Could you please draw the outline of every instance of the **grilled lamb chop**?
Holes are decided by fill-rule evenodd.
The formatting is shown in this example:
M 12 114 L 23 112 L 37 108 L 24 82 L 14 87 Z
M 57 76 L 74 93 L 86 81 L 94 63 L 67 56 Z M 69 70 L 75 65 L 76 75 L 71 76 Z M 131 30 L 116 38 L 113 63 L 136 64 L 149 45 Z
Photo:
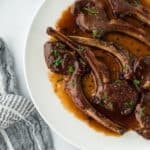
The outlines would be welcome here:
M 137 6 L 137 2 L 135 6 L 135 3 L 130 3 L 126 0 L 108 0 L 113 10 L 114 15 L 121 17 L 123 17 L 129 15 L 136 17 L 137 19 L 145 23 L 150 26 L 150 10 L 149 8 L 145 8 L 145 7 L 139 4 Z
M 135 73 L 137 77 L 137 79 L 141 81 L 141 86 L 143 89 L 147 89 L 150 90 L 150 56 L 143 56 L 145 57 L 141 57 L 137 62 L 135 66 Z
M 133 76 L 133 71 L 134 63 L 136 60 L 136 56 L 135 58 L 134 54 L 129 51 L 125 49 L 121 46 L 111 42 L 106 42 L 90 38 L 81 37 L 75 36 L 70 36 L 70 38 L 81 44 L 82 44 L 93 47 L 103 50 L 110 53 L 111 54 L 118 59 L 122 67 L 122 71 L 125 78 L 125 79 L 129 79 L 133 78 L 134 74 Z
M 83 77 L 84 73 L 83 67 L 80 67 L 80 65 L 78 61 L 76 61 L 75 64 L 75 70 L 71 78 L 71 80 L 65 81 L 65 88 L 68 94 L 69 95 L 70 95 L 75 105 L 83 112 L 95 120 L 99 123 L 103 125 L 105 127 L 119 134 L 123 134 L 126 130 L 123 126 L 116 123 L 108 118 L 103 114 L 92 106 L 92 104 L 88 101 L 83 92 L 81 85 L 82 75 Z
M 137 129 L 137 132 L 145 138 L 148 139 L 150 139 L 150 94 L 149 92 L 145 92 L 144 94 L 143 92 L 143 95 L 141 103 L 136 106 L 136 110 L 135 112 L 136 118 L 140 125 L 140 127 L 141 128 Z
M 71 74 L 74 69 L 75 53 L 68 50 L 71 48 L 69 48 L 65 45 L 62 43 L 58 41 L 54 41 L 52 42 L 46 42 L 46 44 L 44 46 L 44 53 L 46 62 L 49 69 L 53 72 L 65 75 Z
M 48 28 L 48 34 L 53 36 L 56 38 L 57 38 L 69 46 L 81 56 L 88 64 L 91 68 L 91 70 L 92 70 L 96 88 L 94 96 L 93 102 L 94 103 L 98 104 L 104 101 L 103 97 L 107 95 L 104 94 L 108 94 L 107 97 L 111 97 L 111 99 L 109 98 L 107 102 L 103 103 L 105 108 L 110 111 L 116 112 L 116 111 L 123 115 L 127 115 L 131 113 L 134 109 L 135 104 L 136 106 L 138 95 L 135 89 L 125 81 L 120 81 L 120 85 L 116 85 L 116 83 L 110 83 L 109 75 L 109 71 L 105 65 L 101 62 L 97 60 L 94 54 L 90 49 L 91 48 L 81 45 L 80 45 L 75 42 L 69 38 L 62 34 L 58 32 L 51 28 Z M 116 87 L 119 88 L 115 90 L 116 97 L 110 92 L 111 90 Z M 131 103 L 131 100 L 133 106 L 129 108 L 129 107 L 126 106 L 126 104 Z M 108 109 L 108 105 L 114 107 L 114 109 L 110 109 L 110 106 Z M 127 97 L 127 93 L 124 91 L 128 89 L 128 95 Z M 126 95 L 123 94 L 126 93 Z M 82 51 L 81 49 L 82 46 Z
M 144 43 L 149 46 L 150 46 L 150 41 L 149 37 L 144 30 L 136 28 L 134 26 L 127 23 L 123 21 L 114 19 L 109 19 L 109 18 L 106 13 L 105 7 L 106 7 L 104 3 L 102 1 L 98 0 L 77 0 L 73 6 L 72 7 L 72 12 L 76 17 L 76 22 L 79 27 L 84 31 L 93 32 L 94 37 L 98 37 L 98 38 L 103 36 L 107 33 L 112 32 L 119 32 L 130 36 Z

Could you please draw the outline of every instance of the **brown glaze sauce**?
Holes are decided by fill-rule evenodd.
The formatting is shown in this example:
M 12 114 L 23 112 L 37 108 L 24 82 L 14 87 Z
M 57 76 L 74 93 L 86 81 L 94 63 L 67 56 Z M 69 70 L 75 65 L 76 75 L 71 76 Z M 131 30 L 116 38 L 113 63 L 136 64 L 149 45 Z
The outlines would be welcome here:
M 102 132 L 107 135 L 113 135 L 117 136 L 116 134 L 110 131 L 99 124 L 81 112 L 74 104 L 71 99 L 66 93 L 63 87 L 63 80 L 65 77 L 61 75 L 49 72 L 49 78 L 54 88 L 55 93 L 57 94 L 61 102 L 65 108 L 75 116 L 86 123 L 90 127 L 99 132 Z M 131 51 L 138 57 L 146 55 L 150 55 L 150 51 L 148 47 L 138 41 L 135 40 L 127 36 L 116 33 L 111 33 L 107 35 L 103 38 L 107 41 L 112 41 L 120 43 L 122 46 Z M 61 18 L 58 21 L 56 25 L 57 30 L 61 31 L 67 35 L 75 35 L 82 36 L 91 37 L 91 35 L 86 33 L 83 33 L 75 24 L 75 20 L 74 16 L 70 13 L 70 6 L 69 8 L 65 10 L 62 14 Z M 113 80 L 117 79 L 117 72 L 119 71 L 119 67 L 114 58 L 105 52 L 98 50 L 94 50 L 99 59 L 103 61 L 107 64 L 111 71 L 111 75 Z M 94 90 L 94 86 L 92 76 L 88 73 L 84 78 L 82 83 L 84 88 L 84 91 L 88 98 L 91 96 Z M 127 126 L 129 130 L 137 127 L 137 122 L 136 122 L 134 114 L 130 116 L 122 118 L 115 117 L 115 119 L 119 120 L 119 121 Z M 125 19 L 127 20 L 134 25 L 140 27 L 144 29 L 148 32 L 150 33 L 150 29 L 141 23 L 140 23 L 136 20 L 132 20 L 134 19 L 129 17 Z M 142 4 L 150 8 L 150 1 L 148 0 L 142 0 Z

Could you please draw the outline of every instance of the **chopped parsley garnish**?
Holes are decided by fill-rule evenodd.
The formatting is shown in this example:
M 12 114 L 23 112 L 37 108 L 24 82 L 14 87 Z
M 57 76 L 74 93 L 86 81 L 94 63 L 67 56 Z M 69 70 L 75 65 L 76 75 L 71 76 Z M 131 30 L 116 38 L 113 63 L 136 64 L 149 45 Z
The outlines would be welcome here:
M 97 37 L 98 33 L 98 31 L 94 30 L 92 31 L 93 37 Z
M 59 42 L 58 45 L 60 48 L 65 48 L 65 45 L 63 43 Z
M 53 60 L 51 64 L 56 67 L 58 67 L 63 61 L 59 55 L 54 61 Z
M 128 68 L 125 64 L 123 67 L 123 70 L 129 69 Z
M 82 9 L 85 10 L 87 13 L 92 14 L 98 14 L 99 12 L 97 10 L 85 7 Z
M 102 99 L 99 103 L 99 106 L 104 107 L 104 101 Z
M 51 54 L 57 55 L 58 54 L 58 50 L 57 49 L 53 49 L 49 51 L 51 51 Z
M 120 45 L 118 45 L 119 50 L 124 50 L 124 48 Z
M 140 4 L 140 0 L 133 0 L 134 4 L 137 6 Z
M 114 103 L 110 102 L 109 101 L 108 106 L 112 111 L 113 109 L 113 104 Z
M 56 81 L 59 82 L 63 81 L 63 78 L 61 78 Z
M 106 95 L 104 95 L 100 97 L 102 98 L 100 99 L 104 100 L 108 99 L 108 96 Z
M 136 79 L 134 81 L 133 79 L 133 83 L 135 86 L 139 86 L 140 85 L 140 81 Z
M 97 37 L 101 32 L 102 34 L 104 30 L 101 28 L 97 29 L 99 30 L 94 30 L 92 31 L 93 37 Z
M 121 80 L 115 80 L 116 85 L 117 84 L 120 84 L 121 82 Z
M 85 49 L 83 48 L 85 47 L 79 46 L 78 50 L 81 52 Z
M 68 71 L 69 73 L 73 73 L 75 70 L 74 66 L 69 66 Z
M 141 108 L 139 113 L 142 118 L 145 114 L 145 107 L 143 107 Z
M 129 100 L 131 101 L 124 103 L 124 106 L 128 108 L 133 109 L 135 105 L 135 102 L 133 100 Z

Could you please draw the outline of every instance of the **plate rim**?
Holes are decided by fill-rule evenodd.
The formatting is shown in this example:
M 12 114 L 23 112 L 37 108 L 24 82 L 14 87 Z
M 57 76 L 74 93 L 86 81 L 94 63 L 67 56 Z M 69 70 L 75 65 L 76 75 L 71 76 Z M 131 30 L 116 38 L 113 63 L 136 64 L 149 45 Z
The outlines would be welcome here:
M 26 62 L 26 58 L 27 44 L 29 40 L 30 35 L 32 28 L 33 25 L 37 17 L 38 15 L 39 17 L 40 11 L 44 6 L 48 0 L 45 0 L 41 5 L 37 11 L 36 12 L 32 20 L 32 23 L 30 25 L 25 41 L 25 47 L 23 53 L 23 73 L 25 81 L 25 84 L 27 88 L 27 90 L 32 101 L 36 109 L 42 118 L 49 127 L 51 131 L 52 130 L 55 134 L 56 132 L 56 135 L 60 137 L 66 142 L 72 146 L 74 146 L 76 148 L 81 149 L 81 146 L 80 146 L 76 144 L 75 143 L 64 136 L 59 131 L 58 132 L 56 128 L 55 130 L 55 127 L 49 122 L 47 120 L 40 110 L 38 109 L 40 109 L 37 105 L 34 97 L 29 86 L 27 74 Z

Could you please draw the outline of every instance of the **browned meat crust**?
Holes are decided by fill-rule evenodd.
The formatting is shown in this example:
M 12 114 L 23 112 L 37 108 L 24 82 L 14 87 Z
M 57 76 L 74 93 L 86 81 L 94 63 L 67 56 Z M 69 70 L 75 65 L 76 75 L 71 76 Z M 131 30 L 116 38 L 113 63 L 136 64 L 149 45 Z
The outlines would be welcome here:
M 113 10 L 114 15 L 121 17 L 123 17 L 127 15 L 131 15 L 135 17 L 141 21 L 149 25 L 150 25 L 150 9 L 148 8 L 143 7 L 141 4 L 130 3 L 126 0 L 108 0 L 111 5 L 111 6 Z
M 76 16 L 76 22 L 79 27 L 84 31 L 93 32 L 95 37 L 101 37 L 110 32 L 119 32 L 130 36 L 144 43 L 149 46 L 150 46 L 150 41 L 149 37 L 144 30 L 137 28 L 136 28 L 132 25 L 131 25 L 126 22 L 116 19 L 117 20 L 111 19 L 109 19 L 106 13 L 106 7 L 103 1 L 95 0 L 79 0 L 75 2 L 72 9 L 72 13 Z

